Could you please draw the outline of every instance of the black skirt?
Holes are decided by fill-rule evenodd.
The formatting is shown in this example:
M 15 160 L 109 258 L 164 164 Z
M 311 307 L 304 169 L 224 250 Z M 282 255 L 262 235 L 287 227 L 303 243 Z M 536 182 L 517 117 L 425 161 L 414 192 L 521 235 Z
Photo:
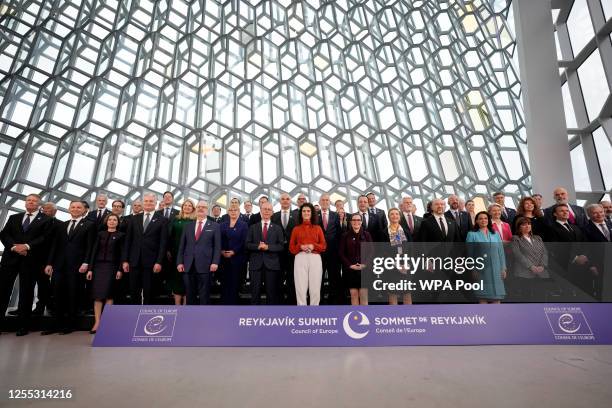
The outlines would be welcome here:
M 117 291 L 118 282 L 116 279 L 117 267 L 116 263 L 110 262 L 96 262 L 94 272 L 93 270 L 92 293 L 92 297 L 97 300 L 108 299 L 113 299 Z

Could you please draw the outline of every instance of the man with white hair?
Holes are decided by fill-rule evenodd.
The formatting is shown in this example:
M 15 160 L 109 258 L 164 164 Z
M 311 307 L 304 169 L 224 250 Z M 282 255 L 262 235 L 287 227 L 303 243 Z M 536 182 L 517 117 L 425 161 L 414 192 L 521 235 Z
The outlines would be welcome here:
M 400 210 L 402 214 L 400 220 L 400 224 L 405 233 L 411 234 L 412 241 L 417 241 L 419 232 L 423 219 L 413 213 L 413 198 L 410 196 L 406 196 L 402 198 L 400 206 Z
M 605 217 L 607 221 L 612 222 L 612 202 L 607 200 L 603 200 L 599 203 L 601 204 L 603 208 L 605 213 Z
M 600 204 L 589 204 L 586 208 L 589 218 L 588 222 L 584 229 L 587 241 L 592 242 L 612 242 L 612 223 L 606 220 L 604 207 Z
M 553 208 L 557 205 L 563 204 L 567 205 L 569 212 L 568 222 L 580 228 L 584 228 L 588 222 L 584 209 L 577 205 L 569 203 L 569 196 L 567 190 L 562 187 L 558 187 L 553 191 L 554 199 L 556 204 L 543 210 L 545 221 L 549 226 L 554 225 L 555 220 L 553 212 Z
M 107 215 L 112 212 L 106 208 L 108 201 L 107 195 L 103 193 L 99 193 L 96 197 L 95 204 L 96 202 L 96 208 L 88 213 L 86 219 L 93 221 L 97 229 L 103 221 Z
M 162 272 L 162 265 L 165 259 L 168 236 L 168 221 L 162 213 L 156 212 L 157 196 L 153 193 L 148 193 L 143 196 L 143 212 L 133 216 L 128 226 L 126 238 L 122 256 L 123 261 L 122 266 L 123 272 L 128 274 L 131 300 L 132 304 L 152 304 L 153 298 L 152 294 L 154 275 Z

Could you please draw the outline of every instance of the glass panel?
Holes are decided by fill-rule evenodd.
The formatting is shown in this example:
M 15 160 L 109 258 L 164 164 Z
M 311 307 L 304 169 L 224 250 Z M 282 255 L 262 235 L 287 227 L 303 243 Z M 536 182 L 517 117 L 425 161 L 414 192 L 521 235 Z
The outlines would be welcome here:
M 585 61 L 578 69 L 578 74 L 587 111 L 588 117 L 590 121 L 596 119 L 602 107 L 610 92 L 600 56 L 599 50 L 597 48 Z
M 575 0 L 571 11 L 567 20 L 567 24 L 571 45 L 575 57 L 594 36 L 594 32 L 588 9 L 586 0 Z
M 612 146 L 602 127 L 593 132 L 593 139 L 597 154 L 598 161 L 601 171 L 605 188 L 607 190 L 612 189 Z

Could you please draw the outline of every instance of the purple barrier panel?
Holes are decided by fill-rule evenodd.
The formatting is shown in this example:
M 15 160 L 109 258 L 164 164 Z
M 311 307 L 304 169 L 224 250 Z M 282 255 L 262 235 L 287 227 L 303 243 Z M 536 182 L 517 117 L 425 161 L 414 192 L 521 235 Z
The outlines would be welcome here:
M 583 304 L 517 304 L 483 305 L 472 304 L 352 307 L 343 306 L 298 307 L 294 306 L 112 306 L 105 309 L 100 327 L 92 346 L 113 347 L 138 346 L 144 347 L 229 346 L 265 347 L 270 346 L 354 346 L 450 345 L 527 344 L 612 344 L 612 304 L 587 303 Z

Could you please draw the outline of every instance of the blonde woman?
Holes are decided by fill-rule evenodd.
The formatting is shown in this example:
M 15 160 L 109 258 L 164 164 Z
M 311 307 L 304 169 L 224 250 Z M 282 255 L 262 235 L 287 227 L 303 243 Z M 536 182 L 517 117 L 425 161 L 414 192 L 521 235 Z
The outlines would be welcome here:
M 387 240 L 390 245 L 390 252 L 388 256 L 394 257 L 398 254 L 404 254 L 407 250 L 407 244 L 411 239 L 409 233 L 407 235 L 400 224 L 401 216 L 402 216 L 400 210 L 396 208 L 392 208 L 388 210 L 388 216 L 389 222 L 387 230 L 385 231 Z M 401 293 L 404 306 L 405 305 L 412 304 L 412 297 L 410 292 L 404 291 L 389 292 L 389 305 L 397 305 L 399 296 Z M 391 272 L 391 275 L 387 281 L 392 281 L 407 280 L 412 276 L 404 270 L 396 270 Z
M 170 236 L 171 243 L 169 244 L 171 261 L 172 265 L 176 265 L 176 259 L 184 226 L 188 223 L 194 221 L 196 217 L 194 201 L 187 199 L 182 203 L 180 212 L 172 221 L 169 226 Z M 182 275 L 174 267 L 171 270 L 167 281 L 169 288 L 172 292 L 175 300 L 175 305 L 182 305 L 186 304 L 186 293 Z

